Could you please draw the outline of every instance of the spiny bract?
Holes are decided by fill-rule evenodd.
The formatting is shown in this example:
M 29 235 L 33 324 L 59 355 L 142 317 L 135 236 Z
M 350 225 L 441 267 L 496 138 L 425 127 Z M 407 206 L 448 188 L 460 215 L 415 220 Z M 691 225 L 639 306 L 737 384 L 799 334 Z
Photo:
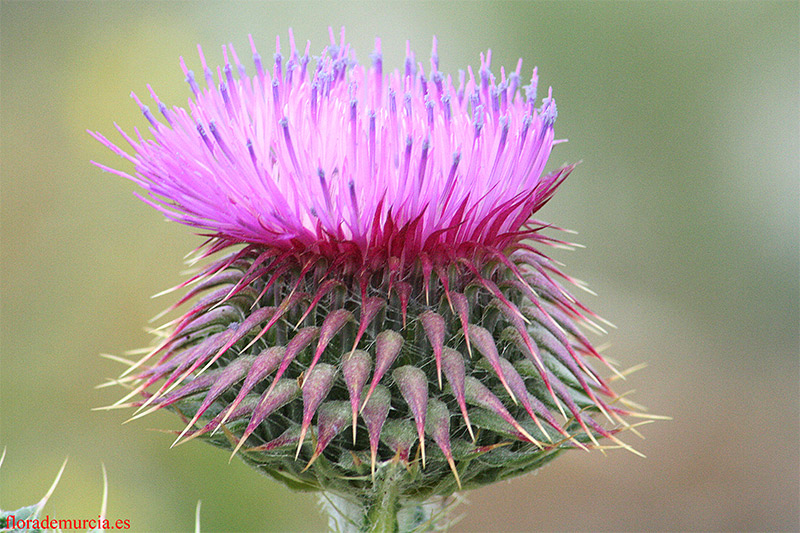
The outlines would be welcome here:
M 91 135 L 136 166 L 135 176 L 97 164 L 142 186 L 143 200 L 170 218 L 199 229 L 208 237 L 201 257 L 232 249 L 180 286 L 191 287 L 177 305 L 194 302 L 153 351 L 129 368 L 120 380 L 133 390 L 115 406 L 139 406 L 138 416 L 169 406 L 186 419 L 176 443 L 200 437 L 240 455 L 246 462 L 293 487 L 368 498 L 376 479 L 391 465 L 404 465 L 400 497 L 415 502 L 534 470 L 565 449 L 594 447 L 602 436 L 624 447 L 613 434 L 626 427 L 627 408 L 586 360 L 601 357 L 575 324 L 592 324 L 592 314 L 555 280 L 569 280 L 540 249 L 541 245 L 567 244 L 541 234 L 550 225 L 531 219 L 573 168 L 542 174 L 552 146 L 556 108 L 551 93 L 536 106 L 536 69 L 528 86 L 520 88 L 520 66 L 497 79 L 490 71 L 491 54 L 482 55 L 479 74 L 459 72 L 458 83 L 439 72 L 435 40 L 427 73 L 408 48 L 404 71 L 384 75 L 379 40 L 369 69 L 356 63 L 343 35 L 339 44 L 332 40 L 317 59 L 297 52 L 293 38 L 285 63 L 278 47 L 272 72 L 265 70 L 253 45 L 255 74 L 248 76 L 231 45 L 223 48 L 225 66 L 213 73 L 200 51 L 205 89 L 180 60 L 194 97 L 187 110 L 167 107 L 150 90 L 164 121 L 159 121 L 134 95 L 150 125 L 151 140 L 121 134 L 134 150 L 131 156 L 96 132 Z

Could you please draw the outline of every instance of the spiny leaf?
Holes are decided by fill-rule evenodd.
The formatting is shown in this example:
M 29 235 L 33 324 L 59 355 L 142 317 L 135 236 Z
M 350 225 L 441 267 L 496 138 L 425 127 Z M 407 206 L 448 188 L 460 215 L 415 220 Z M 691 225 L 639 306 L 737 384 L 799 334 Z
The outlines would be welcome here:
M 468 331 L 469 317 L 469 305 L 466 296 L 460 293 L 452 292 L 450 295 L 450 299 L 460 319 L 463 332 L 469 356 L 472 355 L 469 335 Z
M 312 418 L 318 407 L 327 396 L 332 386 L 338 370 L 334 366 L 324 363 L 320 363 L 314 370 L 309 371 L 303 383 L 302 389 L 303 393 L 303 414 L 301 432 L 295 459 L 298 457 L 306 433 L 311 423 Z
M 331 312 L 326 316 L 320 329 L 318 345 L 311 363 L 308 369 L 308 373 L 313 370 L 323 352 L 333 337 L 350 320 L 352 320 L 352 313 L 344 309 L 338 309 Z
M 407 318 L 407 314 L 408 304 L 410 296 L 412 289 L 411 285 L 405 282 L 401 281 L 396 283 L 396 289 L 400 299 L 401 307 L 401 311 L 403 326 L 404 328 L 406 326 Z
M 270 451 L 279 448 L 291 445 L 298 441 L 301 429 L 299 425 L 292 425 L 278 437 L 262 445 L 256 447 L 245 449 L 249 452 L 257 452 Z
M 511 415 L 498 398 L 474 377 L 470 376 L 466 378 L 466 397 L 467 401 L 485 408 L 499 415 L 527 440 L 539 447 L 543 448 L 542 444 L 531 436 Z
M 361 394 L 367 380 L 372 365 L 371 359 L 367 353 L 361 350 L 357 350 L 343 358 L 342 365 L 342 372 L 349 394 L 352 410 L 352 423 L 353 441 L 355 444 L 356 436 L 357 415 L 361 402 Z
M 274 346 L 266 349 L 257 356 L 250 369 L 239 392 L 234 400 L 221 419 L 218 425 L 224 424 L 227 419 L 234 411 L 255 386 L 258 383 L 273 371 L 277 367 L 284 356 L 286 348 L 281 346 Z
M 198 420 L 218 397 L 236 382 L 240 380 L 248 370 L 255 358 L 253 357 L 239 357 L 230 364 L 223 368 L 223 371 L 211 387 L 208 393 L 192 418 L 183 431 L 180 433 L 171 447 L 174 447 L 187 431 L 191 429 Z
M 234 457 L 239 449 L 262 421 L 275 411 L 293 399 L 298 394 L 299 390 L 296 380 L 283 379 L 279 381 L 273 390 L 265 392 L 261 397 L 258 404 L 254 410 L 250 421 L 235 447 L 231 455 L 231 459 Z
M 530 395 L 525 385 L 524 381 L 517 371 L 509 361 L 504 358 L 500 357 L 499 362 L 500 366 L 504 373 L 511 388 L 519 399 L 526 411 L 542 433 L 551 443 L 552 441 L 547 432 L 541 424 L 534 412 L 533 406 L 530 400 Z
M 343 401 L 333 401 L 324 403 L 319 407 L 317 417 L 317 443 L 315 449 L 311 458 L 303 471 L 307 470 L 319 456 L 333 439 L 337 435 L 346 427 L 350 414 L 347 403 Z
M 436 362 L 439 388 L 441 389 L 442 385 L 441 370 L 441 362 L 442 352 L 446 330 L 445 320 L 442 316 L 431 311 L 426 311 L 419 316 L 420 320 L 433 349 Z
M 388 389 L 382 385 L 377 385 L 370 399 L 366 402 L 362 411 L 361 415 L 365 422 L 369 434 L 371 461 L 371 468 L 372 476 L 374 477 L 377 450 L 382 428 L 387 418 L 391 404 L 391 395 Z
M 288 367 L 300 352 L 304 349 L 316 338 L 319 333 L 319 328 L 315 327 L 307 327 L 298 331 L 286 346 L 280 366 L 269 390 L 271 390 L 283 375 Z
M 403 344 L 403 337 L 395 331 L 391 330 L 385 330 L 378 334 L 375 341 L 376 359 L 375 368 L 372 381 L 368 392 L 364 401 L 365 405 L 375 388 L 397 357 Z
M 298 327 L 307 317 L 316 306 L 321 299 L 334 288 L 344 286 L 341 281 L 334 279 L 329 279 L 320 284 L 311 302 L 306 310 L 298 321 L 296 327 Z
M 259 402 L 260 397 L 256 395 L 249 395 L 239 402 L 234 410 L 229 409 L 221 412 L 205 425 L 204 427 L 197 430 L 188 432 L 185 438 L 176 444 L 176 446 L 180 445 L 211 431 L 213 436 L 226 421 L 235 421 L 251 414 Z
M 468 327 L 469 337 L 473 342 L 481 353 L 487 359 L 514 403 L 518 402 L 515 396 L 508 384 L 499 362 L 499 356 L 495 342 L 493 337 L 487 330 L 471 323 Z
M 414 444 L 418 439 L 410 420 L 406 419 L 389 419 L 385 423 L 381 433 L 380 439 L 395 453 L 397 458 L 401 461 L 408 462 L 410 451 Z
M 451 387 L 460 409 L 472 441 L 476 440 L 470 422 L 466 406 L 465 395 L 465 369 L 464 360 L 462 354 L 446 346 L 443 351 L 442 363 L 445 375 Z
M 453 459 L 450 443 L 450 414 L 445 404 L 434 399 L 429 399 L 427 409 L 426 431 L 431 435 L 436 443 L 442 451 L 452 471 L 460 490 L 461 488 L 461 482 L 456 468 Z
M 384 298 L 374 297 L 369 297 L 362 301 L 359 328 L 354 341 L 352 350 L 355 350 L 359 342 L 369 325 L 381 309 L 386 305 L 386 301 Z
M 392 375 L 409 407 L 416 423 L 422 456 L 423 469 L 425 465 L 424 431 L 427 408 L 428 390 L 427 378 L 422 370 L 411 365 L 407 365 L 394 370 Z

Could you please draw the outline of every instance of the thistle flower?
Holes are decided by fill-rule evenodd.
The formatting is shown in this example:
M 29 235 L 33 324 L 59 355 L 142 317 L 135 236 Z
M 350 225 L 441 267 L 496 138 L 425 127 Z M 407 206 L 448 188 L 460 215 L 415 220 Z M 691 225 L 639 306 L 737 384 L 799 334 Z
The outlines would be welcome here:
M 255 73 L 247 74 L 232 45 L 223 46 L 224 67 L 212 71 L 199 47 L 204 88 L 180 58 L 193 97 L 187 109 L 165 106 L 148 85 L 161 119 L 133 95 L 150 125 L 151 140 L 118 131 L 134 150 L 130 155 L 97 132 L 91 135 L 135 166 L 135 175 L 94 163 L 141 186 L 141 199 L 169 218 L 199 230 L 208 239 L 198 252 L 200 259 L 228 251 L 177 288 L 190 288 L 173 308 L 194 301 L 158 345 L 119 378 L 132 391 L 113 407 L 138 406 L 137 417 L 167 406 L 186 421 L 174 444 L 199 437 L 231 451 L 256 468 L 296 489 L 326 492 L 337 528 L 434 528 L 436 520 L 424 502 L 534 470 L 566 449 L 596 447 L 601 437 L 625 447 L 615 436 L 631 413 L 588 361 L 602 358 L 577 325 L 596 326 L 593 315 L 560 284 L 558 277 L 573 283 L 542 251 L 542 246 L 568 244 L 541 232 L 551 225 L 532 219 L 574 167 L 543 174 L 554 140 L 556 108 L 551 92 L 537 104 L 537 70 L 522 88 L 521 65 L 497 78 L 490 72 L 491 54 L 482 55 L 478 73 L 460 71 L 457 81 L 439 71 L 435 38 L 429 67 L 417 62 L 408 44 L 404 69 L 385 74 L 378 39 L 370 67 L 357 64 L 343 32 L 339 44 L 331 31 L 331 42 L 316 59 L 296 48 L 292 34 L 286 58 L 278 42 L 272 71 L 265 69 L 251 37 Z

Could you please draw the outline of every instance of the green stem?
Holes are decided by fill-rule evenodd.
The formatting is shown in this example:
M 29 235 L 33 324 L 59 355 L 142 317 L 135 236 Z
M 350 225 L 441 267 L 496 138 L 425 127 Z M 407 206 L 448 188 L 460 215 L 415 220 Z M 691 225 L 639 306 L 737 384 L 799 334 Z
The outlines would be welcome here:
M 363 510 L 361 505 L 346 498 L 330 492 L 323 492 L 320 497 L 320 502 L 324 511 L 328 517 L 328 528 L 330 532 L 349 533 L 358 533 L 362 531 L 362 527 L 364 520 Z
M 323 494 L 321 498 L 322 505 L 329 518 L 329 530 L 341 533 L 403 533 L 439 531 L 443 522 L 441 514 L 443 509 L 442 501 L 438 499 L 425 502 L 404 501 L 401 497 L 401 485 L 406 481 L 404 468 L 399 465 L 388 464 L 376 477 L 371 497 L 358 500 L 351 496 L 344 496 L 329 492 Z
M 368 529 L 369 533 L 394 533 L 399 530 L 398 518 L 399 496 L 399 488 L 396 482 L 399 472 L 387 472 L 387 474 L 381 482 L 379 480 L 375 487 L 375 497 L 367 509 Z

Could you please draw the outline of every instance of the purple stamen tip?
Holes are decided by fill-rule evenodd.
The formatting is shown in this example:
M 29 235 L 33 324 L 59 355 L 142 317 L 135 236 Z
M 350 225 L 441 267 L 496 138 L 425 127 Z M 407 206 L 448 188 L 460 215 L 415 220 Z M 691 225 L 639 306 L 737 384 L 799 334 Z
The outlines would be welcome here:
M 552 97 L 552 89 L 550 89 L 548 97 L 544 99 L 540 113 L 545 127 L 552 127 L 557 117 L 557 109 L 555 101 Z
M 413 56 L 407 56 L 405 62 L 405 77 L 411 77 L 415 76 L 416 72 L 415 68 L 415 64 Z
M 370 59 L 374 67 L 380 72 L 382 71 L 383 56 L 380 50 L 380 44 L 379 40 L 376 40 L 376 48 L 370 55 Z
M 412 105 L 412 97 L 411 93 L 405 93 L 404 98 L 404 107 L 406 114 L 406 116 L 411 117 L 413 108 Z
M 198 123 L 196 128 L 205 144 L 209 150 L 213 153 L 214 150 L 213 145 L 205 132 L 202 124 Z
M 193 71 L 189 70 L 186 73 L 185 81 L 190 85 L 190 88 L 195 96 L 196 98 L 200 92 L 199 87 L 196 82 Z
M 259 77 L 263 77 L 264 73 L 262 63 L 261 57 L 257 52 L 253 54 L 253 61 L 256 68 L 257 74 L 258 72 Z
M 162 102 L 159 102 L 158 105 L 159 112 L 163 115 L 171 127 L 172 123 L 172 122 L 168 114 L 168 110 L 166 105 Z
M 525 91 L 526 102 L 532 102 L 536 100 L 537 94 L 538 77 L 537 72 L 537 68 L 534 68 L 531 79 L 530 84 L 524 87 Z
M 281 99 L 279 83 L 277 79 L 272 79 L 273 100 L 276 114 L 279 114 Z
M 444 95 L 441 99 L 443 105 L 444 111 L 444 118 L 446 123 L 449 124 L 451 120 L 452 115 L 451 104 L 451 97 L 448 95 Z
M 498 114 L 500 107 L 500 92 L 499 88 L 493 87 L 490 90 L 490 99 L 492 106 L 492 110 L 494 114 Z
M 480 132 L 483 127 L 485 123 L 484 114 L 484 110 L 483 105 L 479 105 L 475 107 L 474 112 L 473 121 L 474 119 L 475 135 L 476 137 L 480 135 Z
M 518 87 L 519 87 L 520 77 L 518 73 L 515 71 L 509 75 L 508 85 L 509 87 L 509 95 L 512 99 L 515 94 Z

